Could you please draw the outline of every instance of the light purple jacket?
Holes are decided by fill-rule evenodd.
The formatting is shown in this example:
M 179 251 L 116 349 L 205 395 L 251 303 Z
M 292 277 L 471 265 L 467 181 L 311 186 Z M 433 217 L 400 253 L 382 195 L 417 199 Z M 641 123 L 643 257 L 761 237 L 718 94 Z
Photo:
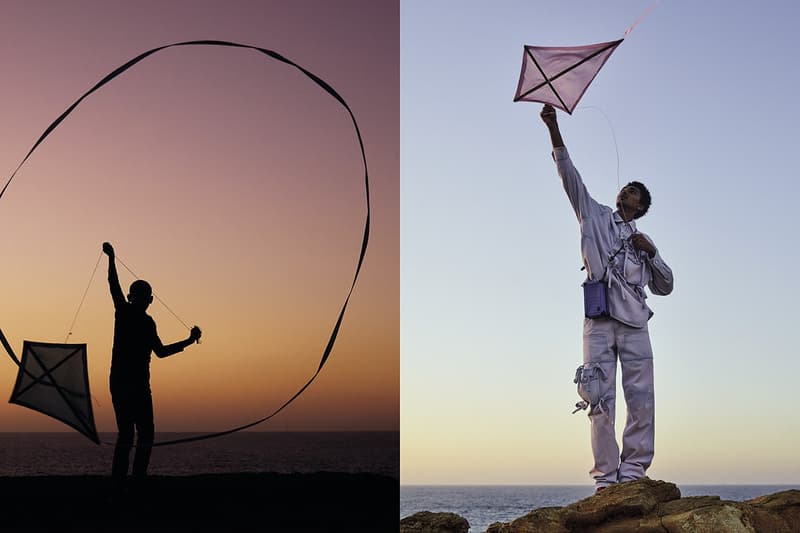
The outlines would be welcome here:
M 588 192 L 565 147 L 554 148 L 552 154 L 569 200 L 573 207 L 581 227 L 581 252 L 588 279 L 606 281 L 608 285 L 608 299 L 609 311 L 612 317 L 632 327 L 643 327 L 654 313 L 645 302 L 647 296 L 643 287 L 648 286 L 651 293 L 658 295 L 667 295 L 673 291 L 673 273 L 657 251 L 652 259 L 645 251 L 637 252 L 630 242 L 630 236 L 637 232 L 634 220 L 627 224 L 616 211 L 595 201 Z M 621 248 L 620 252 L 610 263 L 608 258 Z M 641 234 L 655 246 L 647 235 Z

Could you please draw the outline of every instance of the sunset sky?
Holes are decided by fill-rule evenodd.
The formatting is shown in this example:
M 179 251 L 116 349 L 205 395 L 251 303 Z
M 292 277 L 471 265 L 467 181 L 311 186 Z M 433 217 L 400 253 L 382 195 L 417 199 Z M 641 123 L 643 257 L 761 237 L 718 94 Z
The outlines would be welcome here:
M 540 119 L 541 104 L 513 102 L 525 45 L 574 46 L 615 40 L 653 4 L 653 0 L 589 1 L 403 1 L 401 8 L 401 484 L 591 484 L 589 426 L 585 413 L 570 414 L 578 397 L 572 380 L 582 355 L 582 314 L 579 227 L 552 162 L 549 136 Z M 655 314 L 649 324 L 654 352 L 656 409 L 656 455 L 648 476 L 680 483 L 800 483 L 800 417 L 797 410 L 797 378 L 800 372 L 796 331 L 799 253 L 795 202 L 800 190 L 796 158 L 800 119 L 797 35 L 800 7 L 796 2 L 673 2 L 661 1 L 609 58 L 572 116 L 558 112 L 565 142 L 592 195 L 603 204 L 613 202 L 618 187 L 614 137 L 620 153 L 620 184 L 639 178 L 651 189 L 654 204 L 637 226 L 651 236 L 675 274 L 674 294 L 647 299 Z M 619 432 L 625 421 L 624 402 L 619 400 L 617 416 Z
M 313 375 L 354 275 L 366 212 L 363 167 L 353 123 L 338 102 L 296 70 L 251 50 L 205 47 L 173 48 L 150 57 L 85 100 L 33 154 L 0 201 L 0 240 L 3 250 L 0 325 L 19 356 L 23 340 L 63 342 L 105 240 L 113 243 L 119 256 L 183 321 L 203 328 L 203 342 L 169 359 L 153 359 L 151 369 L 157 431 L 221 431 L 268 415 L 296 392 Z M 316 382 L 284 412 L 255 430 L 397 430 L 399 425 L 399 14 L 398 2 L 349 1 L 345 2 L 183 1 L 3 2 L 0 23 L 0 61 L 3 82 L 0 91 L 0 166 L 3 184 L 45 128 L 77 98 L 115 68 L 148 49 L 175 42 L 203 39 L 226 40 L 272 49 L 326 80 L 348 102 L 361 128 L 370 173 L 372 220 L 370 245 L 334 350 Z M 88 343 L 89 370 L 98 431 L 115 431 L 108 382 L 114 316 L 103 257 L 69 340 Z M 61 431 L 64 425 L 23 407 L 4 403 L 0 405 L 0 431 Z M 164 343 L 186 338 L 188 331 L 157 301 L 149 308 Z M 10 393 L 18 370 L 10 358 L 2 357 L 0 381 Z M 134 278 L 120 265 L 120 277 L 125 290 Z

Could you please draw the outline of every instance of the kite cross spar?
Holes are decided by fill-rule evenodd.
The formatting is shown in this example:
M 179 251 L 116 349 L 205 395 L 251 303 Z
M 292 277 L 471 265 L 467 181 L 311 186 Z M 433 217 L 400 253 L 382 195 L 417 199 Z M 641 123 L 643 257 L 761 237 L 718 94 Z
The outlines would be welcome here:
M 658 2 L 654 2 L 643 15 L 624 32 L 623 38 L 613 41 L 580 46 L 563 46 L 557 47 L 524 45 L 522 66 L 516 92 L 513 100 L 549 104 L 571 115 L 583 95 L 611 55 L 636 26 L 649 14 Z
M 85 345 L 47 345 L 56 353 L 54 361 L 42 361 L 42 343 L 25 342 L 21 362 L 0 330 L 0 342 L 19 369 L 17 385 L 21 383 L 26 395 L 26 402 L 16 401 L 13 395 L 11 401 L 41 412 L 69 425 L 99 444 L 92 414 L 85 354 Z M 246 429 L 266 421 L 278 414 L 304 392 L 317 377 L 328 360 L 334 347 L 347 307 L 360 273 L 368 246 L 370 231 L 370 194 L 368 169 L 363 139 L 353 111 L 341 95 L 330 85 L 317 75 L 273 50 L 234 42 L 217 40 L 197 40 L 164 45 L 145 51 L 112 71 L 76 100 L 45 129 L 0 190 L 0 200 L 4 196 L 11 183 L 25 163 L 46 138 L 90 95 L 146 58 L 160 51 L 173 47 L 202 46 L 224 47 L 254 51 L 297 70 L 305 76 L 341 105 L 350 117 L 357 138 L 363 165 L 366 209 L 360 249 L 352 282 L 338 314 L 316 370 L 307 382 L 291 397 L 269 414 L 257 420 L 222 431 L 180 439 L 153 443 L 153 447 L 182 443 L 218 437 Z M 26 361 L 33 361 L 35 365 L 25 365 Z

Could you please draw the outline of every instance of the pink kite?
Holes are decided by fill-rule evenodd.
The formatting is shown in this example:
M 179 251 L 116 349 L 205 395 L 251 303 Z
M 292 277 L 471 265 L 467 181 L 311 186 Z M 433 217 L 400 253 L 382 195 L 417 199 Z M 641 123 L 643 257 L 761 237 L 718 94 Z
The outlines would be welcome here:
M 571 114 L 581 98 L 602 67 L 623 39 L 615 41 L 574 47 L 560 47 L 524 46 L 523 62 L 514 101 L 525 101 L 549 104 Z

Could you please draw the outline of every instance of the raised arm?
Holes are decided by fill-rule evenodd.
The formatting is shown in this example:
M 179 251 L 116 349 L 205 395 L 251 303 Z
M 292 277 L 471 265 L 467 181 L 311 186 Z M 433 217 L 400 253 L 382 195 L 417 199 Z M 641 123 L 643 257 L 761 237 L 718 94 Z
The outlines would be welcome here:
M 564 147 L 564 144 L 557 121 L 556 111 L 551 105 L 545 104 L 540 114 L 543 121 L 548 128 L 553 149 Z
M 110 243 L 106 242 L 103 245 L 103 251 L 108 257 L 108 278 L 109 286 L 113 302 L 116 309 L 127 303 L 125 297 L 120 285 L 115 263 L 115 253 L 113 247 Z
M 558 124 L 555 109 L 550 104 L 545 104 L 540 114 L 543 121 L 548 128 L 553 149 L 552 155 L 556 163 L 558 173 L 561 178 L 566 193 L 579 221 L 597 214 L 601 208 L 600 204 L 593 199 L 586 188 L 579 173 L 572 163 L 562 137 Z
M 202 333 L 199 327 L 194 326 L 191 330 L 188 338 L 168 345 L 164 345 L 156 333 L 155 342 L 153 348 L 153 352 L 160 358 L 164 358 L 183 351 L 187 347 L 200 339 Z

